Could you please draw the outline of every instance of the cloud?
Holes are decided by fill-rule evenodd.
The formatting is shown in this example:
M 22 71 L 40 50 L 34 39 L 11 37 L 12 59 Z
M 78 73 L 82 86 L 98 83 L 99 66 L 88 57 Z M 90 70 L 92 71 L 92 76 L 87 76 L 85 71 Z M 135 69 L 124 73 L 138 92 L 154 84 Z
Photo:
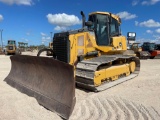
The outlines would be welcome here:
M 0 2 L 2 2 L 9 5 L 17 4 L 18 5 L 29 5 L 29 6 L 34 4 L 33 1 L 34 0 L 0 0 Z
M 151 39 L 147 38 L 137 38 L 137 40 L 136 41 L 141 43 L 142 45 L 143 43 L 144 42 L 152 42 L 156 43 L 160 41 L 160 39 L 157 38 L 159 37 L 155 37 Z
M 46 36 L 46 34 L 42 32 L 41 33 L 40 32 L 41 36 Z
M 160 40 L 150 40 L 151 43 L 156 43 Z
M 51 37 L 45 36 L 44 36 L 41 38 L 43 42 L 47 42 L 51 41 Z
M 57 26 L 54 28 L 54 30 L 59 31 L 66 31 L 67 29 L 67 27 L 63 27 Z
M 160 0 L 147 0 L 149 1 L 144 1 L 140 4 L 145 5 L 153 5 L 159 2 L 160 2 Z
M 160 33 L 160 28 L 158 29 L 154 30 L 158 33 Z
M 154 19 L 150 19 L 147 21 L 145 21 L 137 24 L 140 26 L 149 27 L 160 27 L 160 23 L 153 20 Z
M 29 36 L 32 34 L 29 32 L 27 32 L 26 35 Z
M 25 38 L 22 38 L 20 39 L 26 42 L 30 41 L 29 40 Z
M 132 14 L 127 12 L 128 11 L 122 11 L 124 12 L 120 12 L 116 14 L 122 19 L 127 20 L 132 19 L 137 17 L 136 14 Z
M 135 21 L 135 26 L 138 26 L 139 22 L 137 21 Z
M 155 39 L 160 41 L 160 36 L 158 35 L 153 35 L 153 36 Z
M 134 0 L 133 2 L 132 0 L 132 6 L 134 6 L 138 4 L 140 2 L 138 0 Z
M 149 42 L 160 43 L 160 36 L 158 35 L 153 35 L 152 37 L 154 38 L 137 38 L 137 40 L 136 41 L 141 43 L 142 45 L 144 41 L 145 42 Z
M 24 40 L 27 42 L 30 40 L 26 39 Z
M 144 41 L 145 42 L 150 41 L 150 39 L 141 38 L 137 38 L 136 41 L 141 43 L 142 45 Z
M 146 32 L 152 34 L 153 32 L 154 31 L 148 30 L 146 30 Z
M 70 26 L 77 25 L 77 24 L 81 24 L 81 21 L 78 17 L 74 15 L 69 15 L 64 13 L 60 14 L 61 13 L 57 14 L 49 14 L 46 16 L 48 20 L 48 22 L 54 25 L 55 25 L 57 26 L 53 29 L 58 30 L 63 30 Z
M 0 13 L 0 22 L 4 19 L 2 15 Z
M 42 37 L 41 36 L 41 40 L 44 44 L 46 42 L 50 42 L 51 41 L 51 37 L 49 36 L 45 33 L 42 32 L 40 33 Z

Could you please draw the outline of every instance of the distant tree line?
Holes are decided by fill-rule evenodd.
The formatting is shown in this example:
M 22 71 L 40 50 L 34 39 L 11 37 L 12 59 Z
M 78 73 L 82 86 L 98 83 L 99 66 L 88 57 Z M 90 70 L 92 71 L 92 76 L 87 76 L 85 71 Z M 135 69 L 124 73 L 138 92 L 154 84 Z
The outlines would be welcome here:
M 28 48 L 36 49 L 39 48 L 37 49 L 47 48 L 49 46 L 41 45 L 31 45 L 27 47 L 30 47 Z

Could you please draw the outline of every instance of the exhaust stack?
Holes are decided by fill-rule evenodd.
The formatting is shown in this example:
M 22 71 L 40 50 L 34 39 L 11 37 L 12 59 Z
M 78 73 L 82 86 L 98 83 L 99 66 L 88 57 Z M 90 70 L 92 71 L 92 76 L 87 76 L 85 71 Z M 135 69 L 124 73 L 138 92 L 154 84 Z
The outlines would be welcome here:
M 84 15 L 83 11 L 81 11 L 82 19 L 82 28 L 86 27 L 85 26 L 85 22 L 86 20 L 85 13 Z

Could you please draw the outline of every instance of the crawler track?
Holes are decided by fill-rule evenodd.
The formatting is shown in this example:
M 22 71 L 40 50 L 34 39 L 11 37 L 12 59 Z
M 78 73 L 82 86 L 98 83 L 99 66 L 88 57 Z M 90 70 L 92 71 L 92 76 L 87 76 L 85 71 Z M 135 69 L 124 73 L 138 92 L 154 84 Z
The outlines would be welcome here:
M 92 91 L 100 91 L 104 90 L 121 83 L 125 81 L 129 80 L 135 77 L 139 74 L 140 66 L 140 62 L 138 58 L 133 56 L 123 55 L 102 55 L 104 56 L 97 57 L 90 60 L 84 60 L 79 63 L 78 64 L 76 68 L 76 80 L 77 86 L 87 89 L 88 89 Z M 135 72 L 131 73 L 132 74 L 127 77 L 124 77 L 120 78 L 117 80 L 105 83 L 99 86 L 94 86 L 94 75 L 95 71 L 98 71 L 101 67 L 102 65 L 103 67 L 105 66 L 106 68 L 110 66 L 106 65 L 110 63 L 111 62 L 115 62 L 120 60 L 125 60 L 126 62 L 126 63 L 131 61 L 135 61 L 136 65 L 136 67 Z

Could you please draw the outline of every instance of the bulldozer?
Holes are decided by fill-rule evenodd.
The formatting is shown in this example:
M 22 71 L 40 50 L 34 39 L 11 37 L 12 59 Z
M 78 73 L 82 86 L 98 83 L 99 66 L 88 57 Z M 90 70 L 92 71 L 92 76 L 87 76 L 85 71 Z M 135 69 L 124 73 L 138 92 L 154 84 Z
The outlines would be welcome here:
M 40 56 L 42 52 L 46 51 L 46 55 L 49 56 L 53 56 L 53 42 L 49 42 L 49 48 L 44 48 L 39 50 L 37 54 L 37 56 Z
M 89 14 L 87 23 L 84 13 L 81 10 L 82 20 L 82 28 L 77 30 L 55 33 L 53 39 L 53 50 L 52 48 L 53 56 L 52 58 L 47 57 L 35 56 L 18 55 L 10 57 L 12 65 L 11 70 L 9 74 L 5 79 L 6 82 L 13 87 L 26 94 L 35 97 L 39 103 L 48 109 L 55 112 L 59 115 L 65 119 L 68 119 L 72 112 L 76 101 L 75 94 L 75 86 L 92 91 L 98 92 L 105 90 L 135 77 L 139 74 L 140 68 L 140 62 L 139 58 L 134 55 L 128 54 L 123 54 L 127 49 L 127 44 L 126 37 L 121 35 L 120 26 L 121 20 L 118 16 L 108 12 L 93 12 Z
M 8 46 L 7 44 L 5 53 L 6 55 L 13 54 L 11 55 L 21 54 L 21 50 L 20 49 L 16 47 L 16 41 L 14 40 L 8 40 Z
M 142 48 L 138 45 L 141 43 L 136 42 L 132 44 L 131 45 L 130 49 L 134 51 L 137 57 L 139 57 L 141 59 L 148 59 L 152 56 L 151 55 L 148 51 L 142 51 Z
M 142 46 L 142 50 L 144 51 L 148 51 L 150 54 L 150 59 L 159 58 L 160 56 L 160 50 L 159 50 L 157 45 L 155 43 L 149 42 L 144 42 Z
M 136 33 L 134 32 L 128 32 L 127 34 L 128 46 L 128 50 L 132 50 L 136 55 L 139 59 L 149 59 L 151 55 L 148 51 L 142 51 L 142 49 L 139 45 L 141 44 L 137 42 L 135 42 L 136 38 Z
M 51 51 L 47 51 L 46 55 L 49 56 L 53 56 L 53 52 Z M 49 42 L 49 49 L 53 49 L 53 42 Z

